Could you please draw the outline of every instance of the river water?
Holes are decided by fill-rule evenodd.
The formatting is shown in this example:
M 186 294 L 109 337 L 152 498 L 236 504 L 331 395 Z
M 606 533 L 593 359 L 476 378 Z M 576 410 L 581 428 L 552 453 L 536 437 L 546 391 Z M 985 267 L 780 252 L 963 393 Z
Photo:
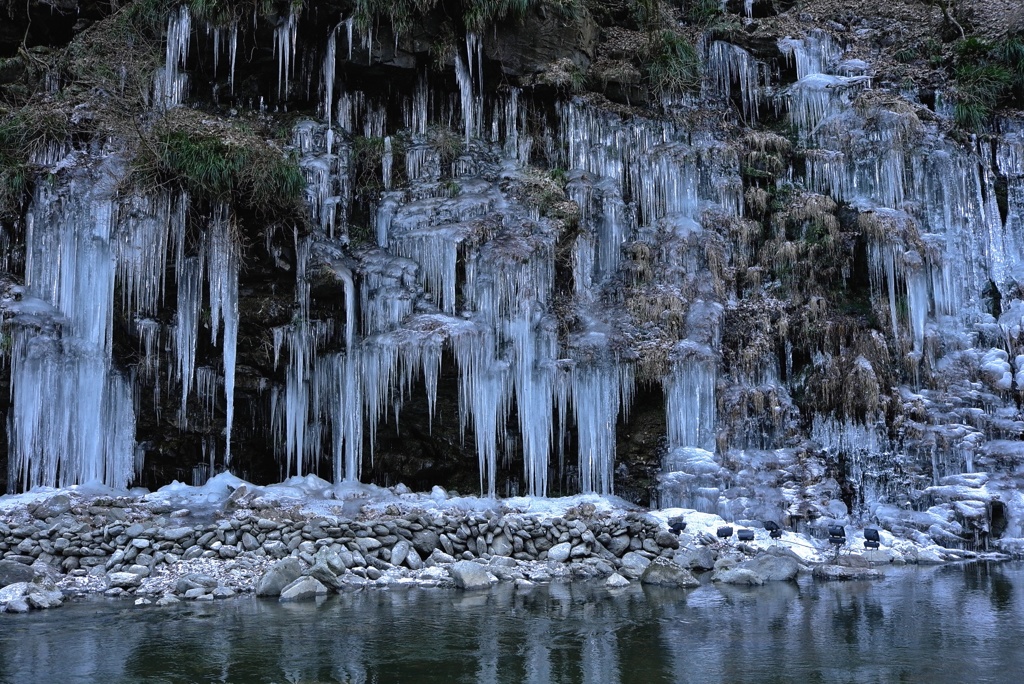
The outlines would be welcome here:
M 247 597 L 212 603 L 185 603 L 168 608 L 136 607 L 127 601 L 94 598 L 27 615 L 0 615 L 0 681 L 13 683 L 86 682 L 570 682 L 835 682 L 857 684 L 904 682 L 1022 682 L 1024 674 L 1024 563 L 976 563 L 932 568 L 889 568 L 883 581 L 822 584 L 809 579 L 754 588 L 707 585 L 688 591 L 636 586 L 614 591 L 592 583 L 559 584 L 522 589 L 502 585 L 480 594 L 433 588 L 394 588 L 334 596 L 320 603 L 286 604 Z

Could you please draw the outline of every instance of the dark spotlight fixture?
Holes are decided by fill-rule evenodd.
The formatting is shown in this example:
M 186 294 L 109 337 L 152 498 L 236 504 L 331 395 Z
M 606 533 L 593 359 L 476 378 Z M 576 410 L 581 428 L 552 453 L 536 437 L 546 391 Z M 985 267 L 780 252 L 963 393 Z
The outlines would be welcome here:
M 741 529 L 737 531 L 737 537 L 739 541 L 754 541 L 754 534 L 753 530 L 747 529 Z
M 669 522 L 669 530 L 674 534 L 678 536 L 686 529 L 687 523 L 680 518 L 672 518 Z
M 770 521 L 764 521 L 764 529 L 768 531 L 770 538 L 775 539 L 779 539 L 782 535 L 782 531 L 779 525 L 774 521 L 768 520 Z
M 846 540 L 846 536 L 844 527 L 839 525 L 830 525 L 828 528 L 828 539 L 829 543 L 838 546 L 840 546 L 844 544 Z
M 718 528 L 716 533 L 718 538 L 725 539 L 731 537 L 733 534 L 733 528 L 730 526 L 723 526 Z

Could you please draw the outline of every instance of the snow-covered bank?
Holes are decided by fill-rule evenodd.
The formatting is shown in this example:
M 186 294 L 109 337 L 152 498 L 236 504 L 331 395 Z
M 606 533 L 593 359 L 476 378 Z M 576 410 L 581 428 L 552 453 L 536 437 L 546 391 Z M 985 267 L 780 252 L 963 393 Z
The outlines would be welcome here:
M 609 578 L 609 582 L 666 581 L 687 587 L 691 571 L 716 570 L 715 580 L 761 583 L 756 573 L 725 573 L 762 554 L 793 559 L 801 568 L 828 563 L 851 567 L 897 563 L 936 563 L 979 557 L 998 558 L 1006 556 L 951 549 L 879 530 L 880 549 L 865 549 L 863 530 L 847 524 L 842 545 L 785 529 L 777 540 L 759 524 L 728 523 L 719 516 L 682 508 L 644 511 L 613 497 L 586 495 L 556 499 L 528 498 L 494 499 L 456 496 L 437 488 L 429 493 L 413 493 L 402 485 L 386 488 L 354 484 L 333 485 L 312 475 L 261 488 L 223 473 L 199 488 L 174 483 L 155 492 L 110 490 L 97 486 L 37 490 L 21 495 L 0 497 L 0 607 L 9 612 L 59 604 L 63 596 L 99 592 L 112 596 L 134 595 L 140 604 L 188 598 L 211 600 L 276 584 L 265 595 L 303 595 L 403 584 L 481 586 L 497 581 L 538 582 L 584 578 Z M 720 527 L 733 527 L 731 536 L 720 537 Z M 740 529 L 747 530 L 753 538 L 739 541 Z

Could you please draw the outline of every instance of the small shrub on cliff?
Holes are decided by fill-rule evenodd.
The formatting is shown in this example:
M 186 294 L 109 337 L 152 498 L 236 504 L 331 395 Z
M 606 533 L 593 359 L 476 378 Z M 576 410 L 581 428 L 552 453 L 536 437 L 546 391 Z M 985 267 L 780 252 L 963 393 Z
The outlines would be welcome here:
M 644 67 L 650 87 L 658 94 L 677 93 L 698 88 L 700 84 L 700 60 L 694 47 L 682 36 L 670 30 L 661 30 L 650 35 Z
M 135 162 L 136 182 L 144 186 L 167 183 L 177 184 L 195 197 L 209 201 L 225 201 L 263 215 L 291 213 L 301 203 L 306 184 L 296 159 L 251 133 L 239 129 L 202 131 L 188 122 L 176 121 L 156 128 L 142 143 Z
M 957 97 L 954 112 L 956 124 L 968 130 L 979 130 L 985 127 L 998 107 L 1009 105 L 1024 94 L 1024 37 L 1016 33 L 993 43 L 973 36 L 961 40 L 955 47 L 954 69 L 953 73 Z

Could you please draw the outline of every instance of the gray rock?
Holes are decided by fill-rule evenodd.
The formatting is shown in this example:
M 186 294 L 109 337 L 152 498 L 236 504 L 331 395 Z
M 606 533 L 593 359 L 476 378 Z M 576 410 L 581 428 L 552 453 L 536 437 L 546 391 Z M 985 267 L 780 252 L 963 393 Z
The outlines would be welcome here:
M 204 596 L 209 593 L 208 589 L 204 587 L 198 587 L 190 589 L 183 593 L 186 599 L 194 600 Z
M 277 558 L 283 558 L 288 555 L 289 551 L 286 544 L 279 540 L 272 540 L 264 543 L 263 548 L 270 557 Z
M 30 566 L 20 563 L 8 560 L 0 560 L 0 587 L 4 587 L 19 582 L 31 582 L 35 575 L 35 571 Z
M 174 605 L 180 603 L 179 599 L 173 596 L 169 595 L 165 595 L 156 601 L 156 605 L 161 607 L 165 606 Z
M 436 564 L 450 564 L 455 562 L 455 558 L 439 549 L 434 549 L 429 558 Z
M 236 592 L 232 589 L 228 587 L 218 586 L 212 590 L 211 594 L 214 599 L 225 599 L 230 598 L 236 595 Z
M 319 596 L 326 596 L 328 593 L 328 588 L 314 577 L 306 576 L 297 579 L 289 584 L 280 591 L 280 602 L 298 601 L 314 599 Z
M 717 553 L 713 548 L 706 546 L 700 546 L 696 548 L 687 548 L 677 551 L 673 558 L 674 562 L 688 569 L 709 570 L 714 568 L 717 557 Z
M 650 563 L 651 561 L 635 552 L 629 552 L 622 557 L 620 564 L 621 568 L 631 570 L 639 574 L 644 572 Z
M 241 539 L 241 543 L 246 551 L 253 551 L 260 547 L 258 540 L 253 535 L 248 532 L 244 532 Z
M 411 548 L 406 557 L 405 562 L 406 566 L 413 570 L 418 570 L 423 568 L 424 564 L 415 548 Z
M 188 527 L 178 527 L 174 528 L 169 528 L 162 531 L 161 536 L 164 540 L 177 542 L 187 537 L 192 533 L 192 529 Z
M 141 583 L 142 577 L 136 574 L 129 572 L 113 572 L 108 574 L 108 578 L 110 582 L 111 587 L 125 589 L 137 587 Z
M 665 558 L 659 557 L 649 563 L 640 578 L 641 583 L 645 584 L 686 588 L 699 587 L 699 581 L 695 579 L 688 570 Z
M 679 549 L 679 539 L 673 532 L 666 530 L 659 530 L 656 535 L 655 540 L 656 544 L 660 547 L 675 549 Z
M 257 584 L 256 591 L 256 596 L 279 596 L 284 588 L 292 583 L 302 575 L 304 565 L 298 558 L 285 558 L 272 566 L 260 579 Z
M 715 571 L 712 577 L 713 581 L 729 584 L 740 585 L 759 586 L 764 584 L 764 579 L 751 569 L 739 567 L 731 567 Z
M 724 567 L 713 574 L 712 580 L 732 584 L 753 585 L 758 586 L 770 581 L 785 581 L 794 580 L 799 572 L 800 564 L 794 559 L 788 556 L 763 553 L 751 559 L 743 561 L 731 567 Z
M 37 504 L 32 510 L 32 515 L 41 520 L 61 515 L 67 512 L 71 509 L 71 501 L 69 496 L 65 494 L 57 494 Z
M 199 573 L 190 573 L 176 580 L 175 588 L 177 593 L 184 594 L 189 590 L 197 588 L 212 589 L 218 585 L 217 579 L 211 576 Z
M 492 575 L 480 564 L 470 561 L 459 561 L 449 566 L 448 570 L 454 581 L 457 587 L 467 590 L 482 589 L 489 587 L 492 580 Z
M 29 610 L 29 603 L 23 598 L 17 598 L 7 603 L 4 607 L 6 612 L 13 613 L 27 613 Z
M 815 566 L 812 572 L 812 576 L 816 579 L 828 581 L 840 581 L 863 580 L 881 579 L 885 576 L 881 572 L 868 568 L 843 566 L 831 564 Z
M 391 551 L 390 563 L 397 566 L 403 565 L 412 547 L 408 541 L 402 540 L 395 544 Z
M 555 545 L 549 550 L 547 558 L 552 561 L 562 563 L 568 560 L 572 551 L 572 546 L 570 542 L 564 542 Z
M 609 576 L 605 582 L 605 586 L 612 588 L 618 588 L 631 585 L 628 579 L 617 573 L 614 573 Z
M 308 575 L 316 579 L 329 588 L 335 590 L 340 589 L 340 582 L 335 572 L 333 572 L 326 562 L 318 559 L 308 572 Z
M 621 535 L 611 537 L 610 541 L 605 546 L 609 552 L 613 554 L 616 557 L 622 557 L 625 552 L 629 549 L 630 543 L 630 538 L 628 534 L 619 534 Z
M 440 541 L 437 533 L 432 530 L 426 529 L 414 532 L 412 538 L 412 544 L 420 556 L 429 556 L 434 550 L 438 548 Z
M 490 547 L 490 551 L 493 555 L 500 556 L 510 556 L 513 551 L 513 545 L 504 534 L 499 534 L 494 537 Z
M 0 605 L 7 603 L 25 596 L 32 585 L 28 582 L 17 582 L 0 589 Z

